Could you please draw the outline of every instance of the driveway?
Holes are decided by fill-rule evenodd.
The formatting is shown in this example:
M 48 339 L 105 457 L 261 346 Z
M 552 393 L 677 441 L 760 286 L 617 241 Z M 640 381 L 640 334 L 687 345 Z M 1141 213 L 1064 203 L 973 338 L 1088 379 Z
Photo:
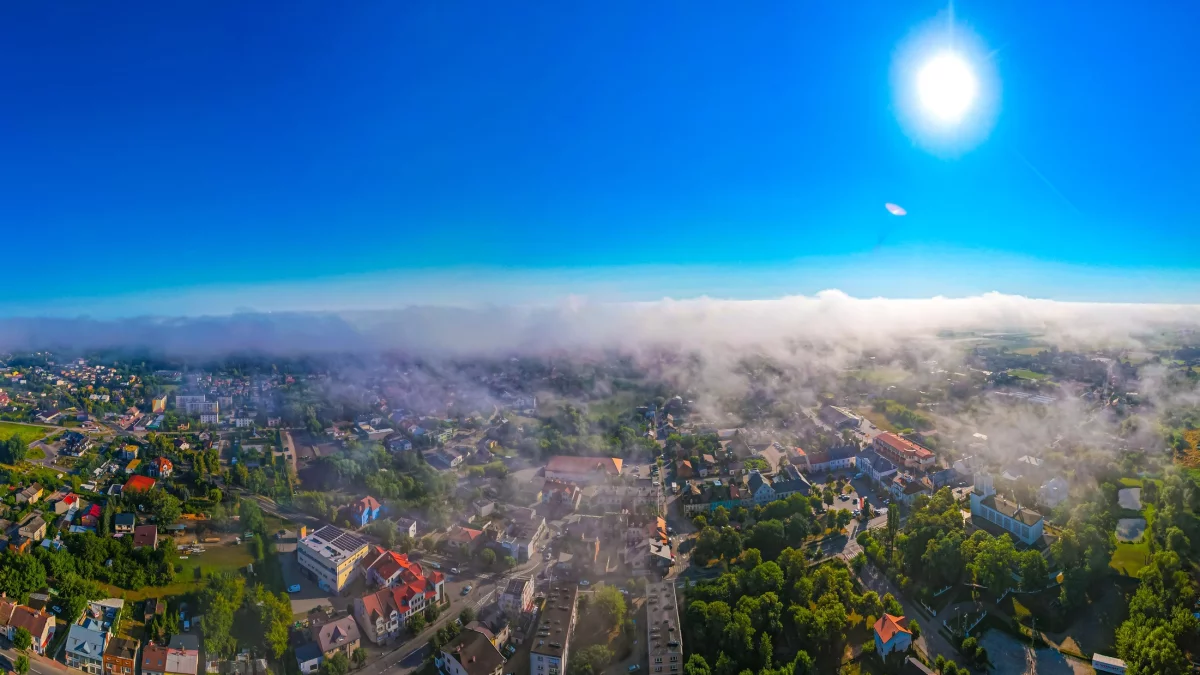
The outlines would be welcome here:
M 917 611 L 916 607 L 899 592 L 889 580 L 872 565 L 867 563 L 858 577 L 866 589 L 875 591 L 881 598 L 890 592 L 899 601 L 904 611 L 904 615 L 910 619 L 916 618 L 922 627 L 921 636 L 916 642 L 923 652 L 932 660 L 940 653 L 949 660 L 962 660 L 957 651 L 937 630 L 941 622 L 936 618 L 926 618 L 924 614 Z
M 1066 656 L 1051 648 L 1032 649 L 1028 643 L 1018 640 L 1013 636 L 1000 630 L 989 630 L 980 639 L 980 643 L 987 651 L 994 675 L 1089 675 L 1096 673 L 1089 664 Z

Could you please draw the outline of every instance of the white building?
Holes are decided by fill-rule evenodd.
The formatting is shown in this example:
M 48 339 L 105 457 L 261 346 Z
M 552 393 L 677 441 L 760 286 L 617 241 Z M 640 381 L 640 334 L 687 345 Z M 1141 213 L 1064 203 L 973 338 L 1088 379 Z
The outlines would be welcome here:
M 515 577 L 510 580 L 500 596 L 499 601 L 500 609 L 510 616 L 518 616 L 532 609 L 534 596 L 534 585 L 531 577 Z
M 973 492 L 970 496 L 972 517 L 978 526 L 980 521 L 985 520 L 1009 532 L 1016 540 L 1031 546 L 1043 536 L 1044 520 L 1042 515 L 996 495 L 991 475 L 986 472 L 981 472 L 975 475 L 975 483 Z
M 323 590 L 340 593 L 354 577 L 357 563 L 367 555 L 369 547 L 366 541 L 356 535 L 344 531 L 334 526 L 326 526 L 300 540 L 297 549 L 297 556 L 300 566 L 307 571 Z

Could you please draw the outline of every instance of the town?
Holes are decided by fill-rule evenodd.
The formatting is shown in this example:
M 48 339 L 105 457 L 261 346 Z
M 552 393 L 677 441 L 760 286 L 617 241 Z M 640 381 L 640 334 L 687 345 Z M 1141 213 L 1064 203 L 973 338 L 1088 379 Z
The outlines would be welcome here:
M 11 671 L 43 675 L 78 670 L 95 675 L 262 675 L 266 673 L 498 675 L 912 673 L 1022 672 L 1031 658 L 1042 672 L 1146 672 L 1186 672 L 1199 645 L 1194 541 L 1200 546 L 1200 409 L 1163 393 L 1195 387 L 1197 352 L 1185 332 L 1157 350 L 1066 351 L 1028 335 L 946 336 L 935 356 L 925 344 L 857 355 L 853 362 L 816 370 L 750 356 L 735 366 L 741 389 L 707 390 L 673 373 L 674 353 L 580 359 L 523 356 L 438 362 L 391 357 L 233 358 L 205 363 L 114 354 L 11 353 L 0 359 L 0 472 L 6 489 L 0 507 L 0 632 Z

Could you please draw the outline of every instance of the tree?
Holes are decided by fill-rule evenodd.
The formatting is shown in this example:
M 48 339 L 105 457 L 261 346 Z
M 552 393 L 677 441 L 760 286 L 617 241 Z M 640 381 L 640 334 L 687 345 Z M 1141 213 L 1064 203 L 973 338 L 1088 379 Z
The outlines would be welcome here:
M 262 510 L 253 499 L 242 499 L 239 508 L 239 518 L 241 527 L 244 531 L 260 533 L 265 532 L 266 526 Z
M 19 650 L 22 651 L 28 650 L 32 644 L 32 637 L 30 633 L 26 628 L 20 627 L 15 630 L 12 642 L 14 647 Z
M 1017 554 L 1009 535 L 1005 534 L 998 537 L 986 537 L 979 543 L 973 560 L 968 567 L 972 572 L 977 583 L 988 588 L 992 593 L 998 596 L 1008 589 L 1011 582 L 1011 574 Z
M 28 656 L 24 654 L 19 654 L 15 660 L 14 665 L 15 671 L 20 675 L 26 675 L 30 669 L 30 661 Z
M 899 530 L 900 522 L 900 514 L 898 509 L 894 504 L 888 509 L 886 525 L 886 536 L 888 553 L 887 557 L 889 564 L 892 558 L 892 555 L 895 539 Z
M 921 627 L 916 619 L 911 619 L 909 623 L 909 629 L 911 632 L 914 640 L 921 636 Z
M 685 665 L 684 670 L 685 675 L 712 675 L 709 665 L 701 654 L 693 653 Z
M 506 570 L 511 570 L 516 566 L 517 562 L 515 558 L 510 555 L 505 555 L 501 561 L 502 567 Z
M 613 652 L 604 645 L 592 645 L 574 654 L 569 669 L 578 673 L 592 673 L 599 675 L 611 663 Z
M 334 656 L 324 661 L 321 666 L 322 675 L 345 675 L 349 670 L 349 660 L 344 651 L 339 650 Z
M 352 654 L 352 659 L 356 668 L 362 668 L 365 664 L 367 660 L 367 651 L 361 646 L 355 649 Z
M 482 564 L 490 568 L 496 561 L 496 555 L 495 551 L 489 548 L 483 548 L 479 555 L 479 559 Z
M 1039 552 L 1032 550 L 1026 550 L 1019 555 L 1019 574 L 1021 578 L 1021 589 L 1028 591 L 1040 590 L 1047 585 L 1049 572 L 1045 558 Z
M 409 617 L 406 623 L 406 627 L 411 634 L 415 635 L 420 633 L 426 626 L 426 621 L 424 615 L 419 613 L 416 613 Z
M 594 600 L 595 606 L 609 630 L 618 626 L 623 622 L 626 612 L 626 605 L 624 596 L 615 586 L 605 585 L 596 591 Z
M 459 619 L 464 626 L 474 620 L 476 616 L 474 609 L 471 607 L 466 607 L 459 613 Z

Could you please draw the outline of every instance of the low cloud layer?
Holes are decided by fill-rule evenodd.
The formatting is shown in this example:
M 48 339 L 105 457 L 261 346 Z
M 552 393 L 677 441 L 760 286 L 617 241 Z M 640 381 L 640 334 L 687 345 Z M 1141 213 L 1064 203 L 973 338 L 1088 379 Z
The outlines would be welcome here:
M 885 348 L 901 339 L 919 338 L 947 331 L 1029 331 L 1041 334 L 1046 341 L 1064 345 L 1136 346 L 1140 337 L 1169 328 L 1200 326 L 1200 305 L 1072 303 L 992 293 L 974 297 L 918 299 L 852 298 L 838 291 L 825 291 L 812 296 L 792 296 L 769 300 L 724 300 L 708 298 L 631 303 L 594 303 L 578 297 L 549 306 L 463 308 L 413 307 L 391 311 L 298 313 L 255 313 L 189 318 L 87 319 L 17 318 L 0 320 L 0 349 L 58 349 L 145 348 L 166 354 L 209 355 L 238 351 L 273 353 L 391 351 L 450 356 L 536 353 L 548 350 L 675 348 L 694 350 L 757 348 L 765 350 L 829 347 L 858 351 Z

